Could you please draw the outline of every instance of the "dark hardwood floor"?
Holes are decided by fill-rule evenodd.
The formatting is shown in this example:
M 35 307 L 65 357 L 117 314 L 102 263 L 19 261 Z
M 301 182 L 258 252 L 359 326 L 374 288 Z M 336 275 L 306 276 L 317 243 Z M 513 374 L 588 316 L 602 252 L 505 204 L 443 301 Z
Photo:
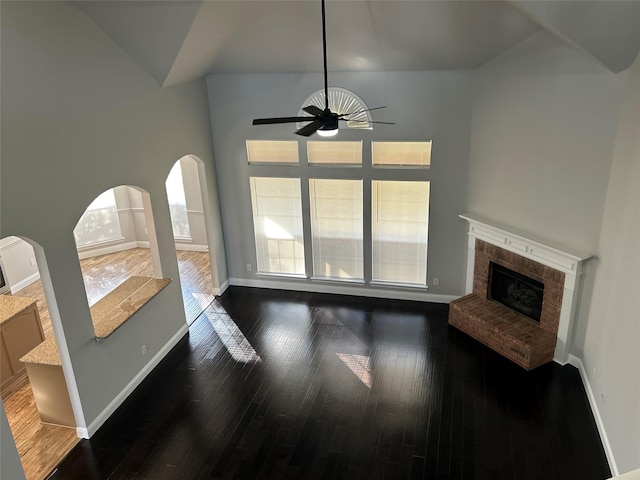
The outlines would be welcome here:
M 259 478 L 322 479 L 558 479 L 603 480 L 611 475 L 578 372 L 574 367 L 549 364 L 528 373 L 446 324 L 448 306 L 442 305 L 232 287 L 198 318 L 185 338 L 90 440 L 83 440 L 52 474 L 51 479 L 255 479 Z

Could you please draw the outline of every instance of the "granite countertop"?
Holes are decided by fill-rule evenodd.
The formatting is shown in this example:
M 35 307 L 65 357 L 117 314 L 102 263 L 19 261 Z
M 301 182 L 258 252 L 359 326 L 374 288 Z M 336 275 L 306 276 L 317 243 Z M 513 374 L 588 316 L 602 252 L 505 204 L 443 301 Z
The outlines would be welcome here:
M 96 339 L 101 340 L 107 337 L 123 324 L 137 311 L 171 282 L 168 278 L 157 279 L 150 277 L 133 276 L 126 280 L 91 307 L 91 312 L 95 335 Z M 20 359 L 24 363 L 60 366 L 61 360 L 54 337 L 47 339 Z
M 29 352 L 20 359 L 21 363 L 62 366 L 61 358 L 58 351 L 55 339 L 52 337 L 47 339 Z
M 24 297 L 11 295 L 0 295 L 0 324 L 14 317 L 32 305 L 36 303 L 36 299 L 28 297 Z
M 169 284 L 172 280 L 167 278 L 157 279 L 150 277 L 132 276 L 98 302 L 91 307 L 95 335 L 97 339 L 103 339 L 109 336 L 145 304 Z

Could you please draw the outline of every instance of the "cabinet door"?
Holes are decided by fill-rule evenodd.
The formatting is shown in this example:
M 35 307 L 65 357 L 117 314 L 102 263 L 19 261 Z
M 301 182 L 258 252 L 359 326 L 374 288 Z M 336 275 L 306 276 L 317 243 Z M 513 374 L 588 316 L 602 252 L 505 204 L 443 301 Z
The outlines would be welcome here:
M 19 359 L 43 341 L 42 329 L 35 307 L 17 315 L 12 319 L 4 323 L 2 327 L 2 334 L 5 344 L 10 362 L 14 372 L 15 373 L 26 367 L 18 361 Z
M 11 364 L 6 347 L 5 348 L 4 340 L 0 337 L 0 383 L 4 383 L 4 382 L 12 377 L 14 372 L 13 371 Z

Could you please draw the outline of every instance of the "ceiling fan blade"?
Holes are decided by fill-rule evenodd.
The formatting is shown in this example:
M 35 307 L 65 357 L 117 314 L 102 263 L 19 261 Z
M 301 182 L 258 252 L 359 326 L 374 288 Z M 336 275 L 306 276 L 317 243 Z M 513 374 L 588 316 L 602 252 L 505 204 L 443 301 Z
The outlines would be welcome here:
M 377 124 L 381 124 L 394 125 L 397 123 L 393 122 L 377 121 L 357 120 L 352 120 L 341 118 L 339 119 L 350 123 L 359 123 L 368 124 L 372 123 Z
M 307 137 L 311 135 L 324 125 L 324 124 L 323 120 L 317 119 L 316 120 L 309 124 L 303 127 L 295 132 L 296 134 Z
M 381 107 L 376 107 L 365 109 L 364 109 L 357 111 L 344 113 L 339 115 L 340 117 L 341 118 L 347 116 L 360 114 L 362 113 L 380 109 L 387 108 L 387 106 L 379 106 Z
M 286 117 L 268 118 L 254 119 L 252 124 L 255 125 L 277 124 L 284 123 L 292 123 L 312 121 L 316 118 L 309 116 L 305 116 L 303 117 Z
M 305 107 L 301 110 L 303 110 L 308 113 L 315 116 L 319 115 L 323 113 L 323 110 L 314 105 L 310 105 Z

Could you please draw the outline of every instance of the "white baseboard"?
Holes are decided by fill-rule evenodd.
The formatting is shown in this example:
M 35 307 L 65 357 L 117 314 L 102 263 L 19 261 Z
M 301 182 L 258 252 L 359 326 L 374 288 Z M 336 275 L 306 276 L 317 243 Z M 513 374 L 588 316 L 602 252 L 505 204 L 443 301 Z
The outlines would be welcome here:
M 239 286 L 285 290 L 301 291 L 315 293 L 325 293 L 341 295 L 349 295 L 378 298 L 405 300 L 439 303 L 448 303 L 460 297 L 452 295 L 430 294 L 423 291 L 416 292 L 380 287 L 376 287 L 356 286 L 318 283 L 296 282 L 286 281 L 288 280 L 230 278 L 229 283 L 233 286 Z
M 609 466 L 613 476 L 620 475 L 603 421 L 599 411 L 597 401 L 590 384 L 586 370 L 581 359 L 573 354 L 569 354 L 569 364 L 577 368 L 580 374 L 588 399 L 596 424 L 605 452 Z
M 39 271 L 33 274 L 18 282 L 10 287 L 11 293 L 15 294 L 32 283 L 40 279 Z
M 230 285 L 229 280 L 225 280 L 225 281 L 218 289 L 214 289 L 214 295 L 219 296 L 223 294 L 229 287 Z
M 176 242 L 175 245 L 176 250 L 190 251 L 201 252 L 208 252 L 208 246 L 206 245 L 191 244 Z
M 169 352 L 188 332 L 188 325 L 185 323 L 178 331 L 139 372 L 127 385 L 106 407 L 87 428 L 77 427 L 76 429 L 77 435 L 81 438 L 90 438 L 140 384 L 147 376 L 164 358 Z
M 80 260 L 108 254 L 114 253 L 139 247 L 139 242 L 133 242 L 119 243 L 102 247 L 83 250 L 78 250 L 78 256 Z

